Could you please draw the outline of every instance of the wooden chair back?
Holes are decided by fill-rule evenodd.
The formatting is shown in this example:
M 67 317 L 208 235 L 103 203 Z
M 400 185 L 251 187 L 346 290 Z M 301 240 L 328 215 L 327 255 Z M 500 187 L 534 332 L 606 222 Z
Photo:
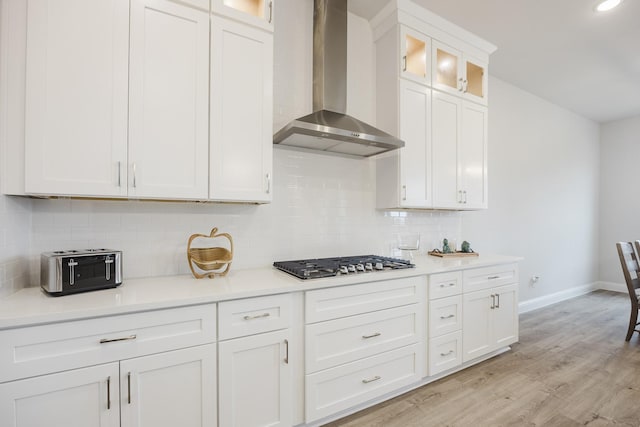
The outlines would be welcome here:
M 638 294 L 638 289 L 640 289 L 640 265 L 638 261 L 637 253 L 640 253 L 640 241 L 635 241 L 635 245 L 639 252 L 634 249 L 634 245 L 630 242 L 619 242 L 615 244 L 617 248 L 631 303 L 631 313 L 626 341 L 629 341 L 634 331 L 640 332 L 637 328 L 638 324 L 637 320 L 639 307 Z

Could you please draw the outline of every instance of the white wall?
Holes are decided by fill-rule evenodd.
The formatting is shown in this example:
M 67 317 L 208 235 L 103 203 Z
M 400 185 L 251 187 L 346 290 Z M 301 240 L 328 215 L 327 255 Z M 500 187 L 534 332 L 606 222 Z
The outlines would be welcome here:
M 626 290 L 620 264 L 615 246 L 615 242 L 640 239 L 640 198 L 636 189 L 640 179 L 640 115 L 627 119 L 606 123 L 601 126 L 601 159 L 600 164 L 601 176 L 600 191 L 601 195 L 600 206 L 600 248 L 599 257 L 600 279 L 610 285 L 618 284 L 619 289 Z
M 462 238 L 469 240 L 477 251 L 524 256 L 520 271 L 521 281 L 520 300 L 524 301 L 567 290 L 573 287 L 591 284 L 598 281 L 598 229 L 599 125 L 495 78 L 491 78 L 489 84 L 490 89 L 489 138 L 489 207 L 488 211 L 464 213 L 462 223 Z M 539 275 L 541 280 L 533 287 L 529 287 L 529 277 Z

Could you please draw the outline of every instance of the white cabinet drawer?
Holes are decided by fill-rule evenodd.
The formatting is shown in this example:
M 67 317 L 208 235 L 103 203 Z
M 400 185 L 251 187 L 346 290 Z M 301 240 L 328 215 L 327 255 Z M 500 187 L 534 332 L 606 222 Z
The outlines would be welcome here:
M 462 294 L 456 296 L 434 300 L 429 302 L 429 337 L 432 338 L 462 329 Z
M 223 302 L 218 304 L 219 316 L 219 340 L 222 340 L 245 336 L 287 328 L 290 327 L 292 307 L 292 294 L 280 294 L 268 296 Z
M 467 270 L 466 269 L 463 273 L 464 292 L 470 292 L 490 288 L 502 285 L 518 283 L 518 268 L 517 264 L 507 264 L 501 265 Z
M 193 306 L 58 323 L 46 325 L 12 329 L 0 331 L 0 366 L 4 367 L 0 373 L 0 382 L 114 361 L 155 353 L 214 342 L 216 338 L 216 308 L 215 304 Z
M 306 324 L 349 316 L 405 305 L 417 303 L 422 300 L 425 284 L 425 276 L 412 277 L 325 289 L 306 292 L 305 299 Z
M 462 362 L 462 331 L 457 331 L 452 333 L 434 338 L 429 340 L 429 370 L 428 375 L 432 376 L 460 365 Z
M 355 362 L 319 372 L 306 376 L 305 388 L 306 392 L 306 423 L 310 422 L 362 403 L 418 381 L 422 378 L 423 356 L 417 344 L 408 346 Z
M 423 326 L 421 305 L 413 304 L 405 306 L 329 321 L 307 325 L 305 337 L 306 343 L 305 351 L 306 367 L 306 372 L 310 373 L 325 369 L 390 350 L 418 342 L 422 336 Z
M 462 272 L 458 271 L 453 272 L 433 274 L 429 276 L 429 294 L 428 296 L 430 300 L 461 294 L 462 292 Z

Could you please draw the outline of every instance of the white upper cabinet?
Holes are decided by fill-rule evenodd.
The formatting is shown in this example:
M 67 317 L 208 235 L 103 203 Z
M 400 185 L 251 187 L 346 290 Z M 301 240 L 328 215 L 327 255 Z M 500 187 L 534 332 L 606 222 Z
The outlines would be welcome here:
M 433 100 L 432 152 L 433 204 L 434 208 L 463 210 L 470 209 L 483 209 L 488 207 L 487 196 L 488 187 L 487 180 L 487 108 L 441 92 L 434 91 Z
M 269 202 L 272 196 L 272 156 L 273 62 L 273 35 L 262 30 L 212 15 L 211 40 L 211 75 L 210 200 L 226 201 Z
M 400 26 L 400 33 L 401 72 L 402 77 L 427 85 L 431 85 L 431 40 L 428 36 L 404 26 Z
M 25 192 L 32 194 L 122 196 L 126 195 L 128 63 L 129 21 L 129 1 L 123 0 L 29 0 L 27 10 L 26 34 L 25 165 Z
M 129 103 L 130 109 L 128 179 L 130 197 L 166 199 L 208 199 L 208 101 L 209 67 L 209 13 L 165 0 L 132 0 L 131 14 L 130 93 Z
M 214 13 L 228 17 L 241 22 L 273 32 L 274 0 L 212 0 L 211 6 Z
M 487 105 L 487 63 L 468 55 L 441 42 L 433 40 L 432 59 L 433 87 L 437 89 L 458 95 L 470 100 Z

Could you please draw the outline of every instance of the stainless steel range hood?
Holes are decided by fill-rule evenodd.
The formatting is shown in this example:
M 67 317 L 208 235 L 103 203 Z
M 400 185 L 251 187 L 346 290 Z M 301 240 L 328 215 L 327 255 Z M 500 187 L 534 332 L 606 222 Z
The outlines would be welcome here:
M 403 147 L 403 141 L 391 135 L 346 114 L 347 48 L 347 0 L 314 0 L 313 68 L 313 113 L 290 122 L 274 135 L 274 144 L 286 145 L 338 154 L 346 154 L 366 157 Z

